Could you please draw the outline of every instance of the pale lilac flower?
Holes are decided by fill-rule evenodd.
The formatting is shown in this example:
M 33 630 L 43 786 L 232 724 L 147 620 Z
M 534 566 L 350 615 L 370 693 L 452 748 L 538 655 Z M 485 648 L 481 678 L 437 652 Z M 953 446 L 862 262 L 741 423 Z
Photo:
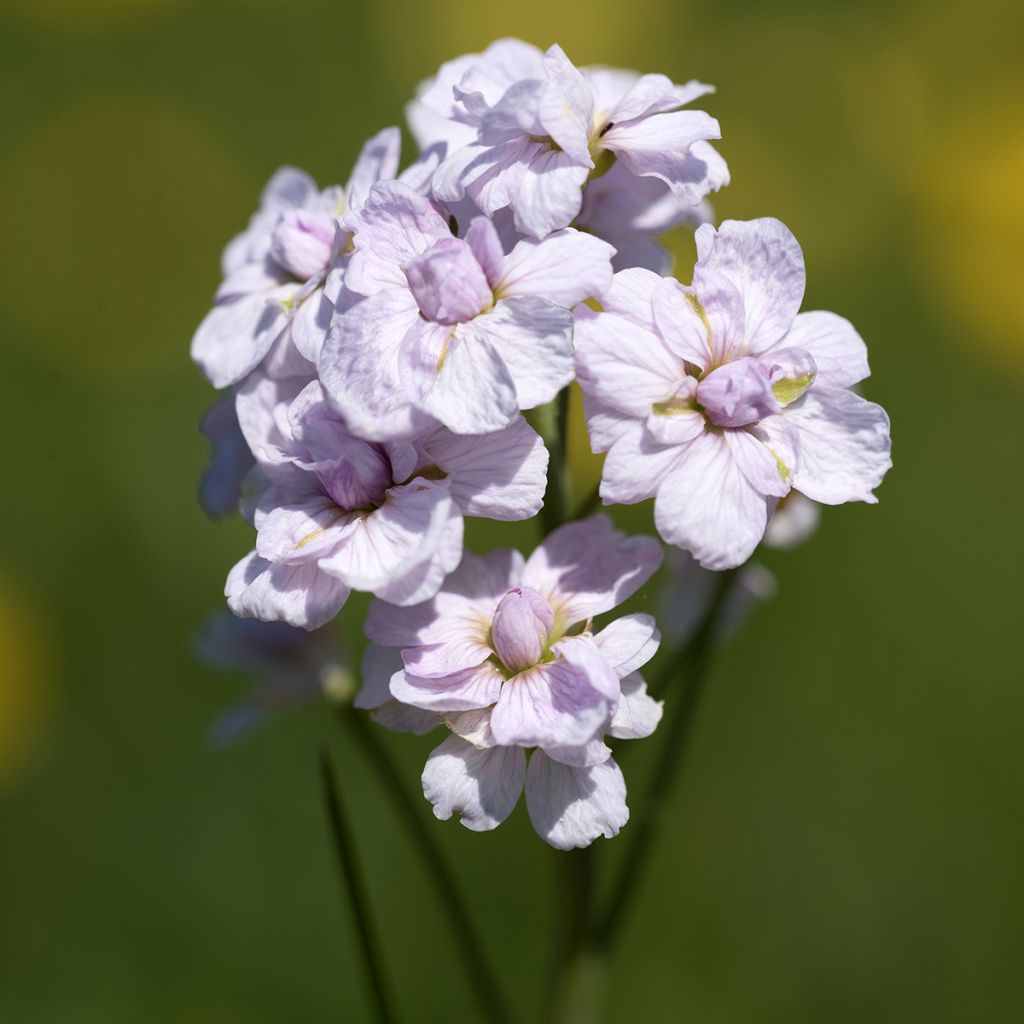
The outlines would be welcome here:
M 200 430 L 209 441 L 212 449 L 209 463 L 201 478 L 199 486 L 199 501 L 205 512 L 213 518 L 220 518 L 238 509 L 244 481 L 255 462 L 238 423 L 233 394 L 215 403 L 204 415 L 200 423 Z
M 453 734 L 432 753 L 423 774 L 424 791 L 441 819 L 458 812 L 467 828 L 493 829 L 511 812 L 524 787 L 531 820 L 542 837 L 559 848 L 587 845 L 599 835 L 613 836 L 628 818 L 623 778 L 602 738 L 607 734 L 626 738 L 650 735 L 661 716 L 661 706 L 650 698 L 638 670 L 657 650 L 659 636 L 650 615 L 620 617 L 595 634 L 592 619 L 616 607 L 646 582 L 661 563 L 661 549 L 653 539 L 618 534 L 603 515 L 556 529 L 526 562 L 518 552 L 502 549 L 480 558 L 468 554 L 430 603 L 402 609 L 374 601 L 365 628 L 376 648 L 400 648 L 401 661 L 384 691 L 380 672 L 356 699 L 359 706 L 384 706 L 389 698 L 441 716 Z
M 602 300 L 603 312 L 577 309 L 577 375 L 584 391 L 592 448 L 607 452 L 600 490 L 605 503 L 635 503 L 656 495 L 655 523 L 665 540 L 691 552 L 705 568 L 723 569 L 744 563 L 761 540 L 773 505 L 793 488 L 823 504 L 876 500 L 872 493 L 890 466 L 889 421 L 884 411 L 849 389 L 869 374 L 865 345 L 849 322 L 829 312 L 798 313 L 806 283 L 803 258 L 795 238 L 781 222 L 769 218 L 747 222 L 726 221 L 718 231 L 706 224 L 697 230 L 698 259 L 691 288 L 639 269 L 620 272 Z
M 268 483 L 255 502 L 252 516 L 257 532 L 256 549 L 230 571 L 226 589 L 229 606 L 239 616 L 283 621 L 312 630 L 335 616 L 353 589 L 371 592 L 397 604 L 417 603 L 431 597 L 462 557 L 463 515 L 509 520 L 529 518 L 540 509 L 546 480 L 547 452 L 538 436 L 521 417 L 499 432 L 473 438 L 459 437 L 441 426 L 415 440 L 380 445 L 354 437 L 325 399 L 318 382 L 311 382 L 293 399 L 287 385 L 256 375 L 238 393 L 239 419 Z
M 217 717 L 210 729 L 210 741 L 219 746 L 235 742 L 263 724 L 274 714 L 303 705 L 319 698 L 343 696 L 338 691 L 352 687 L 352 681 L 342 664 L 341 653 L 333 636 L 325 628 L 310 632 L 278 622 L 264 622 L 240 619 L 225 611 L 209 617 L 192 644 L 196 655 L 209 666 L 223 672 L 245 674 L 253 678 L 253 687 L 244 698 Z
M 673 228 L 686 225 L 693 229 L 714 219 L 710 204 L 705 201 L 695 205 L 682 203 L 662 181 L 652 177 L 639 177 L 628 172 L 622 164 L 616 164 L 607 173 L 591 180 L 585 189 L 581 211 L 573 222 L 575 226 L 609 242 L 616 250 L 612 265 L 615 271 L 638 267 L 663 275 L 671 272 L 672 254 L 658 239 Z
M 346 286 L 355 293 L 370 296 L 334 318 L 319 366 L 324 388 L 355 434 L 375 440 L 414 436 L 438 421 L 459 434 L 489 433 L 509 424 L 519 412 L 550 401 L 573 377 L 571 305 L 602 292 L 611 279 L 611 247 L 599 239 L 568 229 L 539 242 L 523 241 L 504 254 L 493 224 L 483 216 L 473 220 L 463 238 L 454 237 L 446 218 L 425 198 L 398 181 L 376 184 L 363 208 L 345 219 L 354 236 L 355 249 L 346 271 Z
M 446 68 L 436 83 L 420 92 L 417 110 L 426 108 L 457 123 L 476 127 L 476 139 L 464 145 L 465 132 L 448 133 L 449 152 L 434 178 L 434 197 L 450 203 L 467 195 L 487 214 L 510 205 L 519 231 L 538 239 L 569 225 L 580 212 L 584 185 L 616 162 L 631 175 L 661 180 L 683 204 L 696 205 L 711 191 L 729 182 L 725 163 L 706 140 L 720 138 L 718 122 L 703 112 L 678 109 L 713 90 L 697 81 L 678 86 L 665 76 L 597 68 L 582 71 L 573 65 L 559 46 L 552 46 L 543 56 L 506 39 L 475 59 Z M 453 71 L 462 70 L 462 78 L 453 83 Z M 452 100 L 442 98 L 446 87 L 451 89 Z M 514 59 L 506 59 L 514 46 Z
M 275 377 L 313 376 L 332 308 L 321 303 L 330 270 L 342 259 L 349 240 L 338 219 L 348 210 L 360 207 L 374 181 L 394 177 L 398 167 L 400 135 L 398 128 L 387 128 L 365 143 L 345 188 L 334 186 L 321 191 L 305 172 L 285 166 L 274 175 L 264 191 L 260 207 L 247 228 L 227 246 L 222 261 L 224 279 L 217 293 L 215 305 L 199 326 L 192 340 L 192 358 L 217 389 L 237 383 L 259 365 Z M 332 283 L 337 290 L 342 281 L 336 277 Z

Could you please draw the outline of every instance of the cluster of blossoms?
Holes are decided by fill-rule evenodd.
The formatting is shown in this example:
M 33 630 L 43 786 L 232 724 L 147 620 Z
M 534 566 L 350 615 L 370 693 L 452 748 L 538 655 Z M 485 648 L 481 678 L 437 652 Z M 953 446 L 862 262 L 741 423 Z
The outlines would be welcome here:
M 854 500 L 870 501 L 890 463 L 887 415 L 851 389 L 869 374 L 864 344 L 849 322 L 829 312 L 800 312 L 805 282 L 803 255 L 792 233 L 776 219 L 713 224 L 707 196 L 729 182 L 715 119 L 688 105 L 713 91 L 704 84 L 605 68 L 576 68 L 558 45 L 545 52 L 513 39 L 446 64 L 420 88 L 406 115 L 421 152 L 400 174 L 400 130 L 387 128 L 364 145 L 345 187 L 319 188 L 305 173 L 287 167 L 273 176 L 248 227 L 224 252 L 222 285 L 192 341 L 192 356 L 213 386 L 230 391 L 202 421 L 215 452 L 200 493 L 214 515 L 238 507 L 256 530 L 255 547 L 228 573 L 226 595 L 233 615 L 272 624 L 289 652 L 303 635 L 319 638 L 354 590 L 373 594 L 358 704 L 389 728 L 449 731 L 422 773 L 424 792 L 440 818 L 458 813 L 469 829 L 492 829 L 511 812 L 522 790 L 537 833 L 565 849 L 615 834 L 628 818 L 623 777 L 604 739 L 647 737 L 662 715 L 638 671 L 656 652 L 660 636 L 650 616 L 635 614 L 594 624 L 648 582 L 663 560 L 654 537 L 625 537 L 601 515 L 570 522 L 550 532 L 528 559 L 506 548 L 478 556 L 463 550 L 465 516 L 511 521 L 537 516 L 549 487 L 549 449 L 523 413 L 552 402 L 575 380 L 581 389 L 591 446 L 606 455 L 599 493 L 606 506 L 653 500 L 656 532 L 701 574 L 741 566 L 772 530 L 784 541 L 786 513 Z M 696 231 L 697 260 L 688 285 L 673 279 L 662 235 L 687 223 Z M 695 604 L 670 588 L 669 634 L 679 635 Z

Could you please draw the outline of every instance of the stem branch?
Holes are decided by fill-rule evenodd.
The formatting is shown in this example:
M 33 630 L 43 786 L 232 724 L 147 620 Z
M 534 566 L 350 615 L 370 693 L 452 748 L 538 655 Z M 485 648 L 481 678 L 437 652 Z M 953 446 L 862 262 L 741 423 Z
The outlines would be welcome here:
M 677 771 L 684 758 L 704 687 L 715 643 L 719 614 L 734 581 L 735 569 L 720 573 L 715 591 L 697 630 L 674 664 L 674 670 L 689 669 L 689 676 L 685 689 L 674 703 L 661 741 L 662 745 L 640 814 L 634 825 L 631 843 L 613 883 L 604 914 L 596 918 L 589 934 L 589 943 L 600 950 L 609 947 L 614 933 L 620 929 L 636 885 L 650 856 L 655 832 Z
M 394 1020 L 369 909 L 369 903 L 350 830 L 343 810 L 341 798 L 327 751 L 322 749 L 320 756 L 320 770 L 327 811 L 342 881 L 348 895 L 359 941 L 359 945 L 376 1019 L 382 1024 L 390 1024 Z
M 407 792 L 402 779 L 385 747 L 381 744 L 373 728 L 359 711 L 349 704 L 339 710 L 350 730 L 390 797 L 393 806 L 430 875 L 459 951 L 468 980 L 478 1003 L 482 1021 L 498 1024 L 510 1024 L 514 1017 L 502 994 L 496 978 L 484 955 L 482 944 L 455 879 L 424 822 L 419 808 Z

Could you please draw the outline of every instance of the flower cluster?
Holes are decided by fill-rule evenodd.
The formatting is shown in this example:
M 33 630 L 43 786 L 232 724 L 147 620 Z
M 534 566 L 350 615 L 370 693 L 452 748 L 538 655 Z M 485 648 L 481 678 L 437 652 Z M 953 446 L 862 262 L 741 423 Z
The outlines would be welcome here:
M 478 556 L 463 550 L 465 516 L 507 521 L 533 518 L 565 474 L 549 463 L 548 441 L 525 414 L 553 402 L 577 381 L 593 451 L 606 453 L 599 496 L 607 506 L 653 500 L 656 531 L 707 571 L 741 566 L 761 542 L 780 503 L 870 501 L 889 464 L 888 420 L 882 410 L 851 389 L 868 375 L 865 345 L 849 322 L 831 313 L 801 311 L 805 280 L 802 252 L 788 228 L 772 218 L 713 226 L 708 196 L 730 182 L 714 118 L 690 105 L 714 91 L 704 84 L 600 67 L 578 69 L 557 44 L 546 51 L 508 38 L 444 65 L 407 106 L 407 119 L 421 153 L 400 173 L 400 130 L 388 127 L 364 144 L 346 185 L 321 189 L 303 172 L 287 167 L 274 174 L 248 227 L 224 251 L 222 283 L 192 342 L 192 356 L 213 387 L 229 390 L 202 421 L 215 452 L 200 495 L 212 515 L 238 507 L 256 531 L 254 548 L 227 574 L 226 597 L 234 616 L 290 627 L 287 637 L 319 637 L 355 589 L 373 595 L 358 704 L 396 730 L 450 732 L 428 759 L 422 785 L 439 818 L 457 813 L 472 830 L 493 828 L 510 814 L 522 791 L 535 828 L 551 844 L 564 849 L 616 834 L 628 817 L 623 778 L 605 738 L 639 738 L 653 733 L 662 712 L 637 671 L 658 650 L 659 634 L 650 615 L 633 614 L 594 624 L 645 584 L 663 561 L 654 537 L 625 537 L 600 515 L 554 528 L 528 559 L 506 548 Z M 662 235 L 682 224 L 696 229 L 697 260 L 688 284 L 672 278 Z

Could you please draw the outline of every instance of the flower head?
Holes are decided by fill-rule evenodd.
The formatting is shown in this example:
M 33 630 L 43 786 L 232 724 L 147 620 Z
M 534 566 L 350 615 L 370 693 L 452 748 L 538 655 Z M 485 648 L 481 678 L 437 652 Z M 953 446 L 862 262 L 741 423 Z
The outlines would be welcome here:
M 480 559 L 468 554 L 430 603 L 404 609 L 374 602 L 365 629 L 376 647 L 401 649 L 401 665 L 382 688 L 379 677 L 361 697 L 364 706 L 382 703 L 388 698 L 441 715 L 454 734 L 432 755 L 424 775 L 425 790 L 442 818 L 459 809 L 468 828 L 493 828 L 510 813 L 525 782 L 530 813 L 541 834 L 556 845 L 585 845 L 599 834 L 613 834 L 625 820 L 624 785 L 603 735 L 640 736 L 654 730 L 661 708 L 647 696 L 638 670 L 657 650 L 657 632 L 649 615 L 623 616 L 595 634 L 592 617 L 611 610 L 643 585 L 661 563 L 661 549 L 651 538 L 628 538 L 614 531 L 605 517 L 595 517 L 557 529 L 526 562 L 513 551 L 501 550 Z M 525 750 L 537 747 L 527 774 Z
M 354 233 L 354 250 L 344 279 L 350 292 L 368 297 L 335 317 L 320 362 L 320 377 L 328 396 L 356 434 L 379 441 L 413 436 L 439 422 L 460 434 L 482 434 L 505 427 L 520 412 L 551 400 L 573 377 L 571 306 L 601 292 L 611 280 L 611 246 L 596 238 L 567 228 L 539 242 L 521 241 L 506 255 L 493 224 L 483 216 L 473 220 L 462 239 L 454 235 L 448 222 L 433 203 L 398 181 L 376 184 L 363 208 L 344 221 Z
M 629 175 L 660 180 L 681 204 L 696 205 L 711 191 L 729 182 L 726 165 L 706 140 L 720 138 L 718 122 L 703 112 L 678 109 L 714 90 L 696 81 L 677 86 L 664 76 L 598 68 L 578 70 L 557 44 L 544 53 L 516 40 L 500 40 L 482 54 L 462 58 L 443 67 L 434 82 L 423 86 L 408 116 L 422 142 L 431 136 L 444 138 L 450 149 L 434 178 L 434 195 L 448 203 L 468 195 L 487 215 L 511 206 L 518 230 L 537 239 L 569 225 L 580 212 L 584 186 L 617 162 Z
M 254 503 L 253 521 L 257 531 L 256 549 L 231 570 L 227 584 L 228 604 L 237 615 L 283 621 L 309 629 L 320 626 L 336 614 L 352 589 L 369 591 L 398 604 L 416 603 L 431 597 L 461 558 L 464 514 L 509 520 L 530 517 L 541 507 L 548 455 L 538 435 L 520 417 L 501 431 L 475 439 L 461 438 L 440 427 L 412 442 L 374 443 L 353 436 L 325 398 L 318 382 L 309 384 L 297 394 L 285 384 L 255 375 L 238 394 L 239 420 L 267 482 Z
M 278 170 L 264 190 L 259 208 L 246 230 L 227 245 L 222 262 L 224 279 L 217 293 L 215 305 L 196 330 L 192 343 L 192 358 L 215 387 L 222 388 L 239 382 L 260 364 L 275 377 L 303 376 L 311 380 L 329 319 L 331 301 L 341 284 L 340 278 L 327 285 L 329 273 L 341 261 L 349 239 L 338 219 L 348 210 L 360 207 L 373 181 L 394 177 L 398 167 L 400 134 L 397 128 L 387 128 L 365 143 L 345 189 L 335 185 L 321 191 L 307 174 L 290 166 Z
M 584 392 L 592 447 L 607 454 L 600 491 L 606 503 L 634 503 L 656 495 L 655 522 L 663 538 L 691 552 L 704 567 L 722 570 L 745 562 L 763 537 L 774 504 L 794 488 L 818 502 L 876 501 L 872 493 L 890 466 L 889 421 L 884 411 L 849 389 L 869 374 L 864 342 L 846 320 L 827 312 L 798 313 L 804 292 L 804 262 L 795 238 L 780 221 L 765 219 L 748 222 L 726 221 L 717 231 L 707 224 L 697 229 L 698 259 L 691 288 L 639 269 L 620 272 L 603 299 L 603 312 L 577 309 L 577 374 Z

